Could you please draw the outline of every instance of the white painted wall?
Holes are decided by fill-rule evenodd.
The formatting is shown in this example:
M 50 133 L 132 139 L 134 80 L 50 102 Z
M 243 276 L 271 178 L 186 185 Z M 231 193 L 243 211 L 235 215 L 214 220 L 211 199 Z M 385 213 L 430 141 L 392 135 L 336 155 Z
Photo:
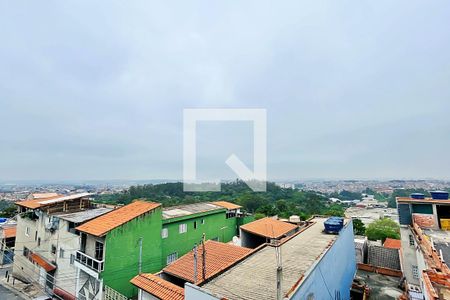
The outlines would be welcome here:
M 158 300 L 160 299 L 146 292 L 141 289 L 139 289 L 139 294 L 138 299 L 141 300 Z
M 187 283 L 186 282 L 184 291 L 185 293 L 185 300 L 217 300 L 222 299 L 222 297 L 213 295 L 205 290 L 197 286 L 193 285 L 189 283 Z

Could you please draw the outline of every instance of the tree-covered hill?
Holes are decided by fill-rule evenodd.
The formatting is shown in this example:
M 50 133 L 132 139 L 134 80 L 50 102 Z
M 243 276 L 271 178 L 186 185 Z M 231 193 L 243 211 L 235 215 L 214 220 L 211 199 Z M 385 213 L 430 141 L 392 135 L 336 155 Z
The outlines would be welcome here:
M 96 201 L 108 203 L 117 203 L 126 204 L 135 199 L 146 199 L 150 201 L 160 202 L 165 206 L 170 206 L 200 202 L 224 200 L 234 202 L 240 204 L 248 212 L 266 215 L 278 215 L 284 218 L 294 214 L 306 218 L 314 214 L 337 215 L 343 215 L 344 207 L 339 204 L 328 204 L 328 196 L 321 195 L 316 192 L 310 191 L 304 191 L 282 188 L 273 183 L 267 183 L 267 192 L 254 192 L 242 181 L 229 182 L 231 183 L 222 183 L 221 192 L 183 192 L 183 183 L 179 182 L 175 183 L 153 184 L 134 186 L 122 193 L 110 195 L 102 195 L 97 197 Z

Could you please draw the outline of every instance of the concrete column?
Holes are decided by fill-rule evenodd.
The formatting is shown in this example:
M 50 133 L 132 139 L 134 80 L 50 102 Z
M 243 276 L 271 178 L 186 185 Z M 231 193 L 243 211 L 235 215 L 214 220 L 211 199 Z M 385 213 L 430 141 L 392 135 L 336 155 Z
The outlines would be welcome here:
M 80 274 L 80 268 L 77 268 L 77 274 L 76 281 L 75 294 L 77 300 L 78 298 L 79 292 L 80 286 L 79 288 Z
M 435 226 L 436 224 L 435 228 L 438 229 L 440 228 L 439 219 L 438 220 L 437 210 L 437 206 L 436 204 L 432 204 L 433 211 L 433 215 L 435 222 Z

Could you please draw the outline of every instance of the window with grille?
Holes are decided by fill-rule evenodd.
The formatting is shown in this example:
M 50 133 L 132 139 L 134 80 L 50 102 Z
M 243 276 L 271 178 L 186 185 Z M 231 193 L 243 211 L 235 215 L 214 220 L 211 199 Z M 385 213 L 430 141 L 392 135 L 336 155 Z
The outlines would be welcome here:
M 62 248 L 60 248 L 59 256 L 60 258 L 64 258 L 64 249 Z
M 167 264 L 168 265 L 175 261 L 175 259 L 176 261 L 178 257 L 178 253 L 176 252 L 173 253 L 168 255 L 167 258 L 166 262 Z
M 409 242 L 411 246 L 414 246 L 415 244 L 413 235 L 410 234 L 409 237 Z
M 413 277 L 417 279 L 419 278 L 418 267 L 419 266 L 413 265 L 412 268 Z

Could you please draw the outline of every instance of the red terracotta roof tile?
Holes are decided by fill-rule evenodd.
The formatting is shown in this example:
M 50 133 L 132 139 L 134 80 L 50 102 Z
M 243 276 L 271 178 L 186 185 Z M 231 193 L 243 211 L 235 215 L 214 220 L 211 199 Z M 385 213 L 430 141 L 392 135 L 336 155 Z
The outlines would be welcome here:
M 206 279 L 211 277 L 224 270 L 239 260 L 245 257 L 254 250 L 229 244 L 209 240 L 205 243 L 206 259 Z M 203 247 L 199 246 L 197 250 L 197 278 L 195 283 L 194 280 L 194 250 L 191 251 L 163 269 L 164 272 L 192 283 L 198 284 L 204 281 L 202 277 L 202 271 L 203 267 L 202 260 Z
M 394 239 L 390 238 L 386 238 L 386 239 L 383 245 L 386 248 L 397 249 L 401 249 L 401 240 Z
M 36 253 L 32 253 L 31 256 L 32 261 L 36 262 L 37 264 L 43 268 L 48 272 L 49 272 L 56 269 L 56 266 L 55 266 L 49 262 L 44 258 L 38 254 Z
M 141 274 L 134 277 L 130 282 L 139 288 L 156 297 L 162 300 L 184 300 L 184 290 L 180 287 L 157 276 L 152 274 Z
M 132 203 L 98 217 L 79 226 L 75 229 L 96 236 L 102 236 L 114 229 L 132 220 L 137 217 L 146 213 L 162 205 L 158 203 L 142 201 L 136 201 Z
M 240 227 L 242 230 L 261 236 L 268 238 L 273 238 L 277 239 L 281 237 L 291 231 L 299 227 L 293 224 L 292 224 L 266 217 L 267 218 L 260 219 L 256 221 L 246 224 Z
M 242 208 L 242 206 L 229 202 L 225 201 L 216 201 L 212 203 L 214 204 L 223 207 L 229 210 L 233 210 Z

